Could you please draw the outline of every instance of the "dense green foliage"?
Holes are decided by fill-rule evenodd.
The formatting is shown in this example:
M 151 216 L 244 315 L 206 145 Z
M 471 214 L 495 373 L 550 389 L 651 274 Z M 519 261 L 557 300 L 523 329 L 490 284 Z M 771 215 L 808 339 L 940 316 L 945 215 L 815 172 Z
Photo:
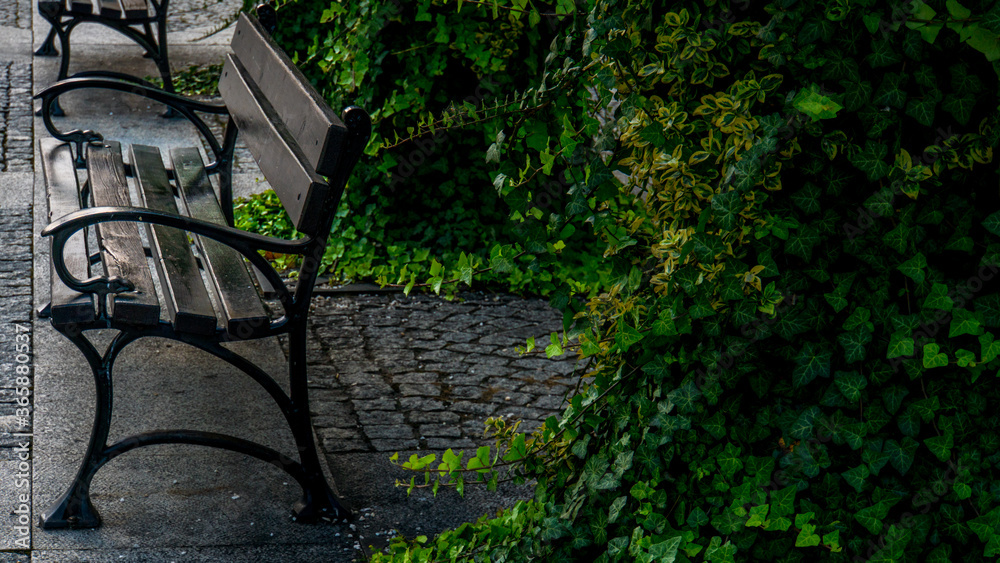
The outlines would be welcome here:
M 493 420 L 500 447 L 465 457 L 411 458 L 406 467 L 446 476 L 451 483 L 494 482 L 503 471 L 538 481 L 535 498 L 491 518 L 412 543 L 400 541 L 377 560 L 398 561 L 705 561 L 758 560 L 978 561 L 1000 555 L 1000 418 L 990 406 L 1000 400 L 1000 183 L 992 158 L 1000 134 L 998 88 L 1000 1 L 938 0 L 900 5 L 872 0 L 738 2 L 455 0 L 339 2 L 303 0 L 283 7 L 287 44 L 335 105 L 348 101 L 374 108 L 379 132 L 340 225 L 359 242 L 339 250 L 344 271 L 366 251 L 406 259 L 363 238 L 440 252 L 498 241 L 488 260 L 496 271 L 509 272 L 520 247 L 541 276 L 572 256 L 605 281 L 587 301 L 571 299 L 556 275 L 546 280 L 567 315 L 566 340 L 554 339 L 551 354 L 567 343 L 590 361 L 592 383 L 540 431 L 528 438 Z M 432 286 L 451 271 L 467 279 L 474 267 L 467 260 L 427 271 Z M 408 173 L 398 165 L 411 156 L 428 141 L 434 148 Z M 487 80 L 497 97 L 461 101 Z
M 552 278 L 577 280 L 577 291 L 598 285 L 600 273 L 586 253 L 576 253 L 556 263 L 545 243 L 516 247 L 518 242 L 542 240 L 508 220 L 508 211 L 492 185 L 490 172 L 497 157 L 488 149 L 503 127 L 494 118 L 498 115 L 526 121 L 534 111 L 528 105 L 546 106 L 550 100 L 526 101 L 523 94 L 528 78 L 539 73 L 557 28 L 511 19 L 497 20 L 489 9 L 438 9 L 443 3 L 360 2 L 354 3 L 299 1 L 280 6 L 282 23 L 276 37 L 334 107 L 361 105 L 371 113 L 376 125 L 366 160 L 358 167 L 334 227 L 335 236 L 323 260 L 333 277 L 348 280 L 370 278 L 389 283 L 416 283 L 416 276 L 437 278 L 432 287 L 451 278 L 470 282 L 470 274 L 477 271 L 482 282 L 499 281 L 505 288 L 549 292 L 557 290 Z M 565 232 L 561 247 L 584 248 L 594 239 L 587 230 Z M 546 143 L 547 132 L 535 123 L 531 132 L 535 145 Z M 503 260 L 490 250 L 501 243 Z M 551 194 L 557 197 L 565 188 L 556 184 Z

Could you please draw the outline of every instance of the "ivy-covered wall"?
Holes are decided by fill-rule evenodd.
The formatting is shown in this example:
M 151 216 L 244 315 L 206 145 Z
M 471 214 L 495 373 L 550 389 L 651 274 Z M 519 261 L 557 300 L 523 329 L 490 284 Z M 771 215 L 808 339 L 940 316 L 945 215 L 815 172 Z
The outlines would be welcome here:
M 381 561 L 984 561 L 1000 555 L 1000 381 L 1000 180 L 992 154 L 1000 139 L 1000 2 L 993 0 L 670 1 L 562 0 L 339 2 L 304 0 L 283 6 L 281 13 L 301 26 L 286 28 L 285 42 L 335 105 L 350 99 L 375 110 L 379 134 L 341 224 L 372 241 L 415 227 L 414 242 L 444 252 L 458 243 L 480 244 L 481 266 L 538 277 L 566 311 L 566 333 L 553 339 L 548 354 L 568 348 L 589 359 L 593 381 L 538 433 L 526 437 L 495 421 L 499 449 L 408 461 L 403 465 L 452 484 L 512 477 L 537 480 L 536 497 L 498 515 L 424 541 L 395 543 Z M 404 279 L 437 285 L 451 277 L 469 279 L 478 265 L 465 256 Z M 448 213 L 472 221 L 445 235 Z M 430 147 L 419 164 L 405 147 Z

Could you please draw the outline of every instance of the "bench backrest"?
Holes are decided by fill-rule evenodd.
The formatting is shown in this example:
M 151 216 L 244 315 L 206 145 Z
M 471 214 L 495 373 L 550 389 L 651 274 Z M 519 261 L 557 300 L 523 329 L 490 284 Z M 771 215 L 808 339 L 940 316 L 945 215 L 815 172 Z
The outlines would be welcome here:
M 298 230 L 307 234 L 316 234 L 340 197 L 340 186 L 331 187 L 322 176 L 334 176 L 347 131 L 343 122 L 323 100 L 301 72 L 256 20 L 243 14 L 238 21 L 231 44 L 233 53 L 227 56 L 219 83 L 220 93 L 242 137 Z

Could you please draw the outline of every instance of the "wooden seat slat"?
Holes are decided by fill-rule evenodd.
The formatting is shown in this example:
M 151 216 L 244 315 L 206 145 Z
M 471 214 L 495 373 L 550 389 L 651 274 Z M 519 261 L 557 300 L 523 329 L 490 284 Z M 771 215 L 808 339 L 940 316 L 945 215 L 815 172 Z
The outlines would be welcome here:
M 158 300 L 139 234 L 138 226 L 134 223 L 110 222 L 97 225 L 103 265 L 108 276 L 119 276 L 128 280 L 134 285 L 135 291 L 109 295 L 109 313 L 119 322 L 140 326 L 155 325 L 159 320 L 160 313 Z M 94 206 L 132 206 L 119 142 L 107 141 L 100 144 L 87 144 L 87 166 Z
M 242 255 L 225 245 L 206 237 L 197 237 L 209 276 L 214 283 L 229 334 L 240 339 L 252 338 L 267 331 L 270 325 L 270 319 L 263 307 Z M 191 217 L 222 225 L 226 223 L 214 191 L 209 180 L 200 154 L 196 148 L 176 148 L 169 151 L 179 188 Z
M 80 199 L 76 174 L 70 145 L 51 138 L 46 138 L 39 141 L 43 173 L 48 189 L 49 217 L 50 221 L 80 209 Z M 79 293 L 70 289 L 61 281 L 52 267 L 51 290 L 51 317 L 54 324 L 63 325 L 92 322 L 96 317 L 93 295 Z M 89 278 L 89 263 L 85 240 L 81 232 L 68 239 L 64 252 L 65 262 L 71 273 L 80 279 Z
M 201 334 L 213 334 L 217 327 L 217 318 L 186 233 L 182 230 L 156 225 L 146 225 L 152 255 L 160 281 L 169 319 L 177 331 Z M 139 193 L 145 207 L 177 215 L 179 212 L 160 153 L 159 148 L 141 145 L 132 145 L 130 158 L 139 189 Z
M 231 55 L 227 55 L 219 85 L 219 91 L 225 100 L 231 116 L 238 126 L 242 137 L 265 177 L 283 179 L 271 184 L 298 231 L 313 235 L 323 215 L 314 211 L 325 202 L 329 193 L 329 188 L 324 179 L 308 165 L 297 141 L 293 138 L 272 106 L 239 61 Z
M 246 74 L 259 88 L 261 92 L 269 101 L 293 138 L 297 139 L 307 161 L 320 175 L 329 176 L 335 171 L 346 128 L 340 118 L 318 95 L 301 72 L 254 19 L 242 18 L 237 23 L 231 45 L 236 58 L 243 64 Z

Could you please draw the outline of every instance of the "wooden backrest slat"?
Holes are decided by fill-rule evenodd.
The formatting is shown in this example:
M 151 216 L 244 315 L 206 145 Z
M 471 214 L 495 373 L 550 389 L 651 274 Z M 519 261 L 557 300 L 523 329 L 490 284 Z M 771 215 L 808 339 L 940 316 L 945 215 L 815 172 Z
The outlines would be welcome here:
M 277 115 L 290 133 L 299 143 L 307 162 L 321 175 L 330 176 L 336 169 L 341 146 L 346 129 L 340 118 L 326 103 L 281 48 L 276 45 L 259 23 L 245 15 L 240 16 L 231 43 L 234 54 L 246 71 L 246 76 L 256 84 L 261 92 L 276 110 Z
M 100 14 L 103 18 L 114 19 L 120 19 L 123 12 L 121 4 L 118 0 L 99 0 Z
M 262 305 L 242 256 L 233 249 L 206 237 L 196 237 L 210 277 L 213 281 L 226 322 L 227 332 L 239 338 L 251 338 L 268 330 L 270 320 Z M 214 191 L 206 173 L 203 161 L 196 148 L 177 148 L 170 151 L 176 179 L 190 216 L 194 218 L 222 225 L 226 223 Z
M 94 8 L 94 4 L 100 0 L 69 0 L 70 4 L 70 10 L 73 12 L 85 14 L 96 13 L 99 11 L 99 7 L 96 11 Z
M 101 255 L 106 275 L 123 277 L 134 284 L 135 291 L 109 295 L 109 312 L 120 322 L 142 326 L 156 325 L 159 321 L 159 303 L 140 237 L 138 227 L 135 223 L 111 222 L 97 225 L 98 239 L 101 246 Z M 97 144 L 88 144 L 86 161 L 94 206 L 132 206 L 129 194 L 120 145 L 112 140 Z
M 126 18 L 141 18 L 149 16 L 149 6 L 147 0 L 121 0 L 121 2 Z
M 231 55 L 227 55 L 219 84 L 219 89 L 244 141 L 257 162 L 264 176 L 268 178 L 297 229 L 308 234 L 315 234 L 330 190 L 324 179 L 315 172 L 306 162 L 296 138 L 287 130 L 273 107 L 259 89 L 257 84 L 249 78 L 240 62 Z
M 39 142 L 43 173 L 48 190 L 49 216 L 50 222 L 67 214 L 80 209 L 80 199 L 74 163 L 69 144 L 47 137 Z M 62 283 L 53 269 L 51 284 L 51 319 L 54 324 L 59 325 L 90 322 L 96 319 L 95 307 L 92 295 L 79 293 L 70 289 Z M 89 275 L 89 263 L 84 234 L 80 232 L 72 236 L 65 245 L 63 256 L 66 265 L 70 272 L 79 279 L 86 279 Z
M 169 319 L 177 331 L 201 334 L 213 334 L 217 327 L 216 314 L 185 232 L 178 229 L 146 224 L 153 259 L 161 284 Z M 163 162 L 158 148 L 133 144 L 130 148 L 133 169 L 142 202 L 145 207 L 176 215 L 179 213 Z

